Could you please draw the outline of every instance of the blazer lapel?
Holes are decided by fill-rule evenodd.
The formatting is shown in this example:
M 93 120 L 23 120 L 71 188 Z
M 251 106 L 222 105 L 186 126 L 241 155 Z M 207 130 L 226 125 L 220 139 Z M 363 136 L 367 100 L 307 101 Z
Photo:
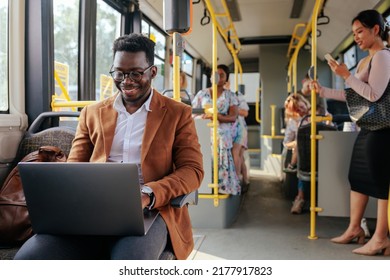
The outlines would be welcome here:
M 118 115 L 117 111 L 113 108 L 113 101 L 115 100 L 115 96 L 114 98 L 107 99 L 107 103 L 105 107 L 100 108 L 99 117 L 99 123 L 103 132 L 104 146 L 104 152 L 107 160 L 107 157 L 108 159 L 110 153 L 113 140 L 115 133 L 116 124 Z M 108 117 L 108 116 L 112 116 L 113 117 Z
M 141 150 L 141 162 L 143 162 L 149 150 L 151 144 L 157 132 L 160 127 L 167 110 L 163 97 L 155 89 L 153 95 L 150 105 L 150 110 L 151 110 L 148 114 L 145 128 Z

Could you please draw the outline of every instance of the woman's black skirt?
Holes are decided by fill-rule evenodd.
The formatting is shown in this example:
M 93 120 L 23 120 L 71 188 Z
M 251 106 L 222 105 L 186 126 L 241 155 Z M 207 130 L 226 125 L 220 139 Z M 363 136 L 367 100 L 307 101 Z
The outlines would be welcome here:
M 349 179 L 352 190 L 366 195 L 380 199 L 388 199 L 390 180 L 390 129 L 371 131 L 362 129 L 359 133 L 355 142 L 352 155 L 349 172 Z

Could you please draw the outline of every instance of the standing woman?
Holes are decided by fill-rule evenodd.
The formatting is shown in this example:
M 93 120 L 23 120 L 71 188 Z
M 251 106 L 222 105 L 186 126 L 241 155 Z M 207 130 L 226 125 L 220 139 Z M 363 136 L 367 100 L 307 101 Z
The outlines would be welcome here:
M 358 244 L 364 244 L 364 232 L 360 225 L 369 197 L 378 198 L 377 218 L 375 231 L 371 239 L 363 246 L 354 250 L 353 253 L 365 255 L 372 255 L 379 254 L 390 255 L 390 241 L 388 237 L 388 201 L 390 177 L 390 110 L 387 119 L 378 121 L 386 122 L 387 126 L 378 130 L 372 130 L 361 123 L 361 129 L 354 145 L 349 172 L 349 180 L 351 185 L 350 202 L 350 219 L 349 226 L 343 234 L 330 240 L 335 243 L 345 244 L 357 239 Z M 375 10 L 366 10 L 359 13 L 352 21 L 352 29 L 355 42 L 362 50 L 368 51 L 369 55 L 361 60 L 358 64 L 356 74 L 352 75 L 348 70 L 345 64 L 339 64 L 332 60 L 328 63 L 334 73 L 342 77 L 346 84 L 356 93 L 347 93 L 343 90 L 329 89 L 321 86 L 315 81 L 311 85 L 319 92 L 320 96 L 340 100 L 348 100 L 345 94 L 357 94 L 371 102 L 378 101 L 382 96 L 390 94 L 387 89 L 390 77 L 390 50 L 385 48 L 385 44 L 389 39 L 389 27 L 380 13 Z
M 235 122 L 232 127 L 233 131 L 233 143 L 232 154 L 235 166 L 236 172 L 240 182 L 242 193 L 244 193 L 248 190 L 249 186 L 248 171 L 245 162 L 244 153 L 247 148 L 248 136 L 247 127 L 245 119 L 249 113 L 249 107 L 246 101 L 245 102 L 244 94 L 238 91 L 234 93 L 239 103 L 238 106 L 238 116 Z M 224 86 L 224 90 L 230 90 L 230 83 L 231 82 L 227 81 Z
M 235 94 L 228 89 L 225 89 L 225 85 L 228 81 L 230 72 L 228 66 L 222 64 L 217 66 L 217 72 L 219 76 L 216 93 L 212 92 L 212 88 L 207 88 L 202 90 L 197 93 L 192 103 L 192 108 L 203 108 L 212 107 L 212 102 L 213 98 L 217 98 L 217 104 L 218 116 L 217 114 L 218 124 L 217 134 L 218 140 L 218 185 L 220 193 L 238 195 L 241 193 L 241 188 L 236 171 L 232 154 L 233 140 L 233 124 L 236 122 L 238 114 L 238 100 Z M 212 119 L 212 115 L 204 114 L 202 117 L 206 119 Z
M 248 191 L 249 185 L 248 171 L 245 162 L 244 153 L 247 148 L 248 150 L 248 136 L 247 125 L 245 119 L 249 113 L 249 107 L 244 97 L 244 94 L 240 92 L 235 92 L 239 102 L 238 109 L 238 118 L 236 122 L 233 126 L 233 133 L 234 137 L 233 142 L 233 156 L 236 168 L 237 175 L 239 176 L 242 187 L 242 193 Z

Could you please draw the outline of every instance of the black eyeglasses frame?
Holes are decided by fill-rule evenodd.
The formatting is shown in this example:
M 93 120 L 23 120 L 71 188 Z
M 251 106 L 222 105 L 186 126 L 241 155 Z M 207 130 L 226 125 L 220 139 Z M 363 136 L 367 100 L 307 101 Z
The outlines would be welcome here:
M 111 70 L 110 69 L 109 73 L 114 80 L 118 82 L 122 82 L 127 78 L 128 78 L 135 82 L 139 82 L 142 79 L 143 75 L 155 65 L 152 64 L 142 71 L 135 71 L 125 72 L 117 70 Z M 121 79 L 115 79 L 113 74 L 116 72 L 118 73 L 118 72 L 123 74 L 123 78 Z M 134 78 L 134 73 L 136 73 L 136 76 L 139 78 Z M 113 68 L 113 64 L 111 67 L 111 69 Z

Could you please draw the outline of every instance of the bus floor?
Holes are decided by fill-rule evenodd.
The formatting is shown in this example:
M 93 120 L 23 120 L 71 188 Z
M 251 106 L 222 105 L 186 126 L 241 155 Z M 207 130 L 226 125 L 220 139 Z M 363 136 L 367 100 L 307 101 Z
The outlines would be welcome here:
M 284 197 L 279 179 L 269 175 L 255 175 L 251 174 L 251 184 L 249 190 L 243 197 L 237 219 L 229 228 L 219 229 L 193 228 L 195 247 L 188 259 L 199 260 L 218 260 L 222 259 L 231 260 L 365 260 L 388 259 L 390 257 L 378 256 L 363 256 L 352 253 L 352 250 L 361 246 L 355 243 L 343 245 L 332 243 L 330 239 L 342 233 L 348 225 L 349 218 L 317 216 L 316 233 L 317 239 L 309 239 L 310 229 L 310 213 L 306 211 L 299 215 L 291 215 L 290 210 L 292 203 Z M 367 223 L 371 233 L 375 227 L 375 219 L 369 219 Z

